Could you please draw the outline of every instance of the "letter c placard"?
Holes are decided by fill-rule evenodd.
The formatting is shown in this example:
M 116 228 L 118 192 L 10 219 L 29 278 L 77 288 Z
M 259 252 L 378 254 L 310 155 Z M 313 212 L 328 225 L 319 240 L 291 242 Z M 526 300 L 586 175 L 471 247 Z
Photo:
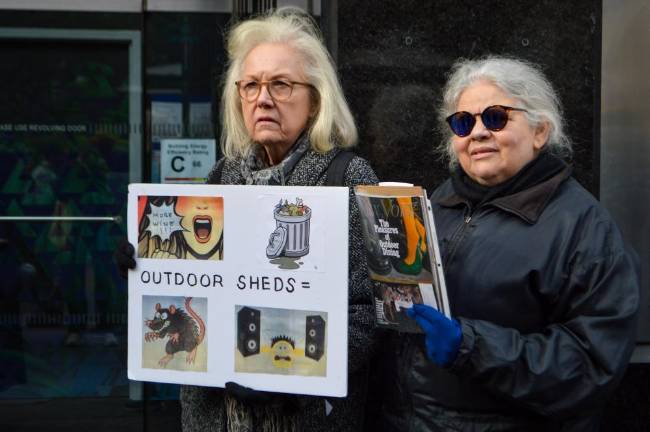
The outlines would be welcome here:
M 171 167 L 174 172 L 180 172 L 184 171 L 184 167 L 181 162 L 185 162 L 183 161 L 185 160 L 183 156 L 174 156 L 171 160 Z M 177 161 L 181 161 L 179 163 L 179 167 L 177 167 Z

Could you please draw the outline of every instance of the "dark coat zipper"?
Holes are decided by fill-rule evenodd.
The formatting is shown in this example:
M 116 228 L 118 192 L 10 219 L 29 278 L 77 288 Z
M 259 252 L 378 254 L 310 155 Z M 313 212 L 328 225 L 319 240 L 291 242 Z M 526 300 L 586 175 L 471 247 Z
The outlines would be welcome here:
M 452 236 L 450 240 L 449 252 L 445 258 L 443 264 L 443 269 L 448 265 L 455 254 L 469 224 L 473 218 L 476 211 L 476 209 L 471 209 L 470 207 L 466 207 L 463 217 L 463 221 Z

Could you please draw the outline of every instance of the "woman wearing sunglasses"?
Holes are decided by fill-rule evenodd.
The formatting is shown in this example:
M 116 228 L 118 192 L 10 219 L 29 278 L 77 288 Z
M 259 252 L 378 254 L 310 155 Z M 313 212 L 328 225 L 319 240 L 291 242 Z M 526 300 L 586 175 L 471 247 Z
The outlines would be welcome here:
M 520 60 L 490 57 L 477 60 L 456 63 L 444 91 L 441 121 L 449 133 L 444 149 L 450 160 L 451 178 L 439 187 L 431 196 L 453 318 L 448 319 L 429 306 L 416 305 L 408 312 L 422 328 L 424 335 L 399 336 L 393 382 L 383 408 L 386 429 L 404 431 L 515 431 L 551 430 L 596 431 L 604 403 L 623 375 L 633 349 L 639 296 L 639 284 L 634 255 L 626 250 L 621 235 L 608 213 L 571 175 L 571 169 L 561 158 L 570 155 L 570 144 L 564 132 L 558 98 L 549 82 L 537 68 Z

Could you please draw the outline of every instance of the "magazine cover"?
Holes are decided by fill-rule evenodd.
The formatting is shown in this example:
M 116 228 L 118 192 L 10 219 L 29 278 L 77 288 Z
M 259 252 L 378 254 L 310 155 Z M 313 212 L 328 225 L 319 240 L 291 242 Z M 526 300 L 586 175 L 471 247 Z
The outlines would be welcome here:
M 420 196 L 372 196 L 359 194 L 357 199 L 360 210 L 369 272 L 372 279 L 387 282 L 421 283 L 432 283 L 433 278 L 423 211 Z
M 436 302 L 432 286 L 431 284 L 414 284 L 392 283 L 373 281 L 373 294 L 377 323 L 380 327 L 391 328 L 404 332 L 413 333 L 421 333 L 421 330 L 415 321 L 406 315 L 406 310 L 410 308 L 415 304 L 428 304 L 435 307 Z
M 359 186 L 355 188 L 356 198 L 360 211 L 369 276 L 374 281 L 373 285 L 377 322 L 379 326 L 392 328 L 405 332 L 418 332 L 419 328 L 406 316 L 405 311 L 415 303 L 428 304 L 449 316 L 447 297 L 432 213 L 425 192 L 421 187 L 387 186 Z

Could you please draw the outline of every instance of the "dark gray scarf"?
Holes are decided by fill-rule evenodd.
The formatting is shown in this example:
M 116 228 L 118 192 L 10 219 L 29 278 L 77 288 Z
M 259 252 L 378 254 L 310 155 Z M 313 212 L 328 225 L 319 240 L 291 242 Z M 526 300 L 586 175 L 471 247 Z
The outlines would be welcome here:
M 246 185 L 285 185 L 289 175 L 297 163 L 311 147 L 308 133 L 304 132 L 296 141 L 282 161 L 276 165 L 270 166 L 266 163 L 265 150 L 260 144 L 254 144 L 246 157 L 241 160 L 240 170 Z
M 240 166 L 241 173 L 247 185 L 285 185 L 290 173 L 298 162 L 309 150 L 311 146 L 308 133 L 304 132 L 296 141 L 282 161 L 276 165 L 270 166 L 266 163 L 265 150 L 260 144 L 254 144 L 246 157 L 242 159 Z M 227 431 L 232 432 L 297 432 L 297 425 L 295 416 L 285 414 L 273 406 L 249 406 L 226 394 L 225 399 L 227 422 Z

